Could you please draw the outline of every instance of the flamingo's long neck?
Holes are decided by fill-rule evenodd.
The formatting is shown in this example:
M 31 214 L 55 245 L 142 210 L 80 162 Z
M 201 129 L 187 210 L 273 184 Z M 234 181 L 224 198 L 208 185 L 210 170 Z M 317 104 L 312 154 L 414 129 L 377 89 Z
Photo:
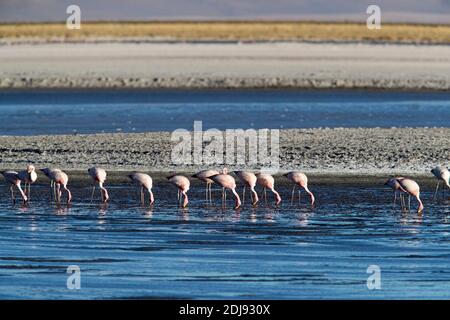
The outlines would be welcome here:
M 20 182 L 16 185 L 21 194 L 22 198 L 26 201 L 27 198 L 21 187 Z
M 313 205 L 315 201 L 315 198 L 312 192 L 308 189 L 307 185 L 305 185 L 304 188 L 306 192 L 310 195 L 311 201 L 311 205 Z
M 150 198 L 150 203 L 151 205 L 154 201 L 154 196 L 151 190 L 152 189 L 148 189 L 149 194 Z
M 233 189 L 231 189 L 236 198 L 236 207 L 239 207 L 241 205 L 241 201 L 239 196 L 236 191 L 234 187 Z
M 450 188 L 450 180 L 446 180 L 445 183 L 448 188 Z
M 188 203 L 188 197 L 186 191 L 182 190 L 181 192 L 184 197 L 183 206 L 184 207 L 186 207 Z
M 273 188 L 270 190 L 276 195 L 277 201 L 278 202 L 282 201 L 281 200 L 281 198 L 278 192 Z
M 421 212 L 422 211 L 424 207 L 422 202 L 418 194 L 416 197 L 416 198 L 419 203 L 418 213 L 419 212 Z
M 258 202 L 259 200 L 258 195 L 254 188 L 254 186 L 253 186 L 250 188 L 252 193 L 253 193 L 254 197 L 254 202 Z

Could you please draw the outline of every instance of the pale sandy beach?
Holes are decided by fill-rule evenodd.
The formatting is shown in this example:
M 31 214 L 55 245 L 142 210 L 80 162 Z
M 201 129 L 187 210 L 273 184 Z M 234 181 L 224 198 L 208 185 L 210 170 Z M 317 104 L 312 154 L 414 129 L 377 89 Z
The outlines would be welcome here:
M 296 168 L 311 174 L 327 175 L 354 174 L 385 176 L 389 174 L 404 174 L 430 176 L 430 169 L 439 164 L 447 164 L 450 157 L 450 128 L 393 128 L 389 129 L 371 128 L 363 129 L 337 128 L 335 129 L 303 129 L 281 130 L 280 135 L 280 172 Z M 205 167 L 205 165 L 174 165 L 171 160 L 172 144 L 169 131 L 133 134 L 118 133 L 112 134 L 9 137 L 0 136 L 0 169 L 21 169 L 30 161 L 38 167 L 58 167 L 68 170 L 84 170 L 94 164 L 116 171 L 141 170 L 159 172 L 166 172 L 174 170 L 191 172 Z M 240 166 L 229 164 L 230 169 L 244 168 Z
M 265 42 L 261 43 L 71 43 L 0 45 L 0 88 L 106 88 L 110 87 L 125 88 L 343 88 L 347 89 L 364 88 L 378 89 L 445 90 L 450 89 L 450 45 L 425 45 L 346 43 Z

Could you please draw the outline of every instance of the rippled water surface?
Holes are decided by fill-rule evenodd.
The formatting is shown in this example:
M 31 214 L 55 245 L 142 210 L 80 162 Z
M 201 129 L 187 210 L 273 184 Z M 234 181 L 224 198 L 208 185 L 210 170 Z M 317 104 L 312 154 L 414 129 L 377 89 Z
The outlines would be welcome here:
M 0 135 L 70 134 L 75 133 L 168 131 L 180 128 L 192 129 L 194 120 L 203 120 L 203 129 L 214 128 L 222 130 L 232 128 L 300 128 L 323 127 L 434 127 L 450 127 L 450 92 L 395 92 L 373 91 L 323 91 L 253 90 L 204 91 L 200 90 L 184 91 L 151 91 L 97 90 L 88 91 L 0 91 Z
M 0 298 L 52 299 L 131 298 L 315 299 L 338 298 L 450 298 L 450 200 L 441 200 L 431 203 L 432 187 L 423 189 L 425 210 L 422 216 L 412 211 L 408 213 L 392 207 L 392 193 L 382 187 L 353 185 L 320 185 L 311 187 L 319 201 L 313 210 L 306 203 L 307 198 L 302 194 L 302 205 L 290 206 L 290 187 L 281 183 L 278 187 L 283 197 L 283 203 L 278 207 L 264 203 L 253 209 L 247 201 L 241 210 L 233 210 L 230 196 L 227 210 L 221 209 L 218 200 L 220 190 L 215 191 L 216 203 L 212 206 L 205 205 L 202 188 L 199 184 L 190 191 L 191 201 L 188 209 L 177 209 L 176 204 L 176 190 L 164 182 L 154 188 L 156 202 L 153 208 L 138 206 L 136 190 L 128 185 L 110 185 L 111 204 L 103 205 L 89 202 L 90 189 L 81 185 L 73 186 L 74 202 L 70 207 L 49 204 L 49 187 L 43 184 L 32 187 L 32 201 L 28 205 L 12 204 L 8 198 L 8 188 L 2 181 L 0 204 Z M 68 265 L 78 265 L 81 269 L 81 290 L 69 290 L 66 286 Z M 367 290 L 368 265 L 378 265 L 381 269 L 382 290 Z

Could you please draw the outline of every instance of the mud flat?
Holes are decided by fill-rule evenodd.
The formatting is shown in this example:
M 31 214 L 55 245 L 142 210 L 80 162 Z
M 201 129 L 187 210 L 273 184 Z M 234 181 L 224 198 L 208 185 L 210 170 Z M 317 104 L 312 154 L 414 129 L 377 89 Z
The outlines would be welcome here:
M 388 129 L 376 128 L 336 128 L 332 129 L 293 129 L 280 131 L 280 171 L 295 169 L 302 170 L 310 174 L 335 176 L 360 174 L 378 176 L 384 176 L 390 174 L 404 174 L 424 176 L 430 175 L 429 170 L 437 164 L 448 165 L 450 160 L 450 128 L 392 128 Z M 90 166 L 95 164 L 113 171 L 142 170 L 157 172 L 181 171 L 190 172 L 207 167 L 215 167 L 204 165 L 176 165 L 171 160 L 172 147 L 176 144 L 170 140 L 171 132 L 153 132 L 149 133 L 126 134 L 122 133 L 86 135 L 23 136 L 0 136 L 0 169 L 20 169 L 30 162 L 39 167 L 50 166 L 58 167 L 68 170 L 77 170 L 84 172 Z M 231 164 L 227 166 L 232 169 L 246 167 Z M 257 166 L 250 169 L 258 169 Z
M 341 43 L 272 42 L 254 43 L 177 43 L 48 43 L 5 45 L 0 46 L 0 88 L 182 88 L 186 89 L 207 88 L 255 88 L 356 89 L 360 88 L 398 90 L 450 90 L 450 46 L 444 45 Z

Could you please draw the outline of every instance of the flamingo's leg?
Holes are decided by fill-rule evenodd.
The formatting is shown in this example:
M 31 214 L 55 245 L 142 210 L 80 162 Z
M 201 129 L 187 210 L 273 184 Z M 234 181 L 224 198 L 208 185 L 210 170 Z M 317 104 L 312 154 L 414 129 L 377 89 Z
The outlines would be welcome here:
M 10 188 L 11 193 L 11 197 L 13 204 L 15 204 L 15 200 L 13 186 L 12 184 Z
M 445 201 L 445 185 L 443 185 L 442 190 L 443 201 Z
M 54 201 L 55 199 L 55 191 L 53 181 L 51 181 L 50 184 L 50 201 Z
M 56 186 L 57 200 L 58 204 L 60 203 L 61 193 L 60 188 L 60 184 L 58 183 L 57 182 Z
M 243 188 L 242 205 L 243 203 L 244 205 L 245 197 L 245 184 Z
M 57 185 L 54 181 L 53 186 L 53 191 L 54 197 L 54 201 L 58 202 L 58 196 Z
M 91 200 L 92 203 L 93 201 L 95 190 L 95 182 L 92 189 Z
M 439 180 L 437 183 L 437 184 L 433 198 L 433 202 L 436 198 L 436 197 L 438 190 L 440 182 Z
M 291 207 L 293 204 L 295 193 L 295 183 L 292 190 L 291 201 Z
M 212 205 L 212 183 L 209 183 L 209 196 L 210 202 Z
M 226 188 L 224 188 L 224 205 L 226 208 Z
M 140 189 L 140 200 L 142 205 L 146 204 L 145 203 L 145 198 L 143 188 L 143 186 L 141 186 Z
M 401 205 L 401 209 L 404 210 L 406 206 L 404 197 L 403 193 L 400 193 L 400 199 Z

